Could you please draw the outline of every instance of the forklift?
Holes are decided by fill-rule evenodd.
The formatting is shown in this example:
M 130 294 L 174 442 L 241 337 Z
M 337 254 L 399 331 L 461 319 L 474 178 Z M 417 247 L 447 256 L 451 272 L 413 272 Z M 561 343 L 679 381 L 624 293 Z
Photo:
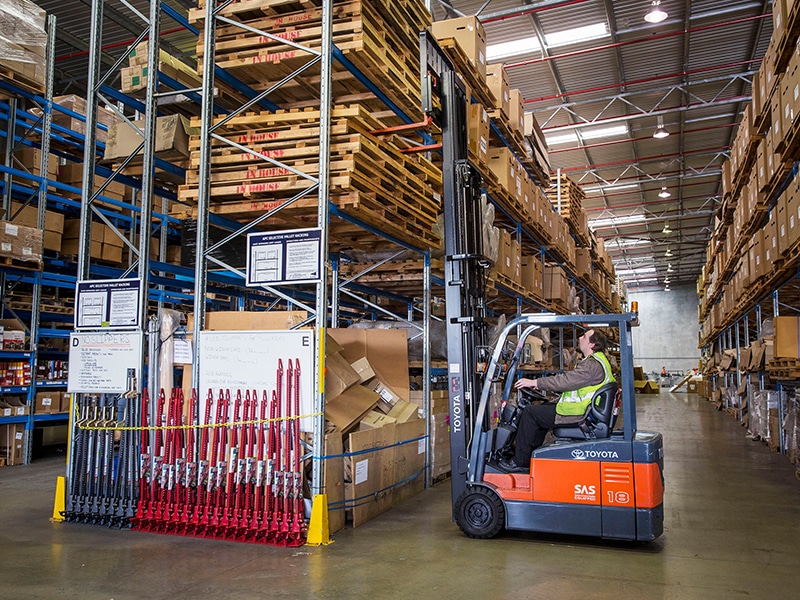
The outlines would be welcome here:
M 663 533 L 663 443 L 661 433 L 637 431 L 630 327 L 639 324 L 637 311 L 619 314 L 559 315 L 550 313 L 522 314 L 508 321 L 493 344 L 489 344 L 486 291 L 490 261 L 484 256 L 481 203 L 481 175 L 467 158 L 467 92 L 452 63 L 429 32 L 421 32 L 421 73 L 423 110 L 429 121 L 441 128 L 445 254 L 444 275 L 448 353 L 447 370 L 449 405 L 453 520 L 469 538 L 492 538 L 504 529 L 650 542 Z M 619 332 L 620 358 L 620 383 L 605 385 L 597 391 L 581 423 L 554 428 L 554 440 L 533 451 L 528 472 L 507 472 L 499 466 L 500 459 L 510 455 L 518 416 L 528 402 L 545 400 L 527 389 L 516 395 L 512 387 L 519 371 L 526 339 L 540 328 L 582 329 L 613 328 Z M 496 427 L 489 407 L 493 388 L 502 386 L 500 419 Z M 614 429 L 621 407 L 624 427 Z M 509 343 L 511 336 L 518 338 L 512 352 Z

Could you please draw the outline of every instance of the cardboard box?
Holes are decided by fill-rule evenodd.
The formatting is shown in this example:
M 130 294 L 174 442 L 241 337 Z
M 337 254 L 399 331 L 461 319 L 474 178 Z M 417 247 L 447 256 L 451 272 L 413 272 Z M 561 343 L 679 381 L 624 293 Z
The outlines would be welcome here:
M 359 377 L 360 383 L 364 383 L 376 376 L 366 357 L 362 357 L 350 365 Z
M 524 99 L 520 90 L 511 88 L 509 98 L 509 111 L 508 115 L 510 128 L 518 133 L 523 134 L 525 125 L 524 110 Z
M 352 431 L 365 416 L 377 406 L 380 396 L 364 386 L 356 385 L 342 392 L 329 401 L 326 396 L 326 405 L 325 416 L 340 432 L 345 433 Z
M 379 395 L 378 408 L 388 415 L 396 403 L 403 400 L 398 393 L 393 390 L 390 386 L 376 377 L 364 384 L 367 387 Z
M 5 458 L 6 466 L 18 465 L 24 463 L 25 424 L 21 423 L 13 424 L 0 425 L 0 456 Z
M 568 288 L 566 276 L 562 268 L 557 266 L 552 267 L 545 267 L 544 272 L 544 298 L 547 300 L 555 300 L 565 303 L 568 293 Z
M 68 413 L 71 408 L 71 394 L 67 392 L 60 392 L 59 397 L 60 398 L 59 405 L 59 412 L 64 413 Z
M 398 399 L 388 414 L 389 417 L 399 423 L 403 423 L 420 418 L 418 417 L 418 407 L 414 404 Z
M 360 383 L 360 378 L 358 374 L 351 366 L 347 359 L 342 356 L 340 352 L 335 352 L 328 355 L 326 347 L 325 370 L 325 385 L 326 401 L 329 402 L 337 397 L 346 390 Z
M 388 424 L 393 424 L 397 421 L 391 416 L 378 411 L 372 410 L 359 422 L 359 431 L 378 428 Z
M 198 128 L 192 128 L 187 118 L 181 115 L 170 115 L 157 118 L 155 148 L 156 155 L 167 158 L 189 157 L 189 136 L 199 133 Z M 128 157 L 142 143 L 142 138 L 137 131 L 130 127 L 126 122 L 113 124 L 109 129 L 105 151 L 104 160 L 110 160 Z M 144 125 L 144 120 L 138 120 L 133 123 L 141 129 Z
M 539 297 L 543 297 L 543 286 L 542 259 L 540 255 L 532 255 L 528 256 L 524 255 L 521 258 L 521 281 L 526 290 Z
M 487 164 L 488 158 L 490 125 L 488 113 L 484 107 L 478 103 L 469 104 L 468 111 L 468 143 L 469 151 L 476 156 L 480 164 Z
M 35 397 L 34 414 L 47 414 L 60 412 L 60 405 L 61 401 L 60 392 L 49 390 L 37 392 Z
M 21 261 L 41 264 L 43 247 L 43 230 L 5 221 L 0 221 L 0 256 L 15 259 Z
M 592 274 L 590 250 L 581 248 L 582 249 L 576 249 L 575 260 L 576 275 L 579 277 L 584 276 L 590 277 Z
M 431 31 L 437 40 L 442 40 L 450 38 L 454 38 L 483 79 L 486 75 L 486 33 L 479 19 L 473 15 L 459 18 L 442 20 L 433 22 L 431 26 Z
M 26 334 L 23 324 L 15 318 L 0 319 L 0 335 L 2 338 L 2 348 L 5 350 L 25 350 L 26 346 L 25 342 Z
M 778 316 L 773 319 L 775 333 L 774 342 L 774 356 L 780 358 L 796 358 L 800 357 L 800 317 L 788 316 Z
M 488 66 L 486 70 L 486 81 L 489 88 L 496 100 L 494 108 L 502 111 L 506 118 L 510 118 L 510 89 L 508 75 L 502 64 L 494 64 Z
M 0 416 L 4 417 L 25 416 L 30 413 L 30 408 L 21 398 L 13 396 L 7 396 L 0 399 Z
M 330 337 L 340 345 L 342 355 L 350 364 L 361 358 L 366 357 L 377 377 L 394 391 L 402 400 L 409 400 L 408 341 L 407 331 L 400 329 L 372 329 L 350 328 L 345 329 L 331 328 L 327 330 Z

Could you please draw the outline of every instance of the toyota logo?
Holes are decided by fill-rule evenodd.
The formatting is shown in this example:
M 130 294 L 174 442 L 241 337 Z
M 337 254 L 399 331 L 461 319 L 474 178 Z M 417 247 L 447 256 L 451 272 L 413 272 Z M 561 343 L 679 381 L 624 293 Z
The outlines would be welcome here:
M 585 459 L 585 456 L 583 450 L 579 449 L 574 449 L 571 454 L 573 458 L 578 459 Z

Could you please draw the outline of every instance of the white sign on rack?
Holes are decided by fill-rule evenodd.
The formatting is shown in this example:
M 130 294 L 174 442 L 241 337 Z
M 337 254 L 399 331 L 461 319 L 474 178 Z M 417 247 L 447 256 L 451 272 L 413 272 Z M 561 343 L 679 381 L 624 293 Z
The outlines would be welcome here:
M 321 256 L 321 244 L 322 230 L 318 228 L 310 228 L 262 233 L 249 233 L 247 239 L 248 249 L 246 273 L 247 273 L 246 285 L 250 287 L 265 285 L 315 283 L 320 280 L 322 271 Z
M 68 393 L 121 393 L 126 392 L 128 369 L 135 368 L 137 384 L 140 388 L 141 377 L 139 371 L 142 358 L 143 332 L 73 332 L 70 336 L 68 387 Z
M 279 368 L 282 368 L 284 399 L 290 361 L 292 371 L 299 369 L 300 414 L 309 415 L 313 412 L 315 388 L 313 375 L 314 369 L 314 330 L 262 331 L 201 331 L 198 346 L 196 350 L 200 366 L 198 393 L 201 405 L 199 414 L 203 414 L 209 389 L 216 398 L 220 390 L 229 390 L 232 396 L 240 389 L 243 395 L 246 390 L 256 391 L 260 400 L 265 390 L 270 401 L 277 384 Z M 301 431 L 313 431 L 313 421 L 311 417 L 301 418 Z

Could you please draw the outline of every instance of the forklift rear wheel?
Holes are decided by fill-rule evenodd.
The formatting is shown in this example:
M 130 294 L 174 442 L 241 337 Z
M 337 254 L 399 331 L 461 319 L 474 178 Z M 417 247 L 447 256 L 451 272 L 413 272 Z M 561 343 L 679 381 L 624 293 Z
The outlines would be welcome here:
M 486 539 L 494 537 L 503 527 L 505 520 L 504 506 L 501 500 L 492 490 L 482 487 L 475 487 L 464 491 L 456 501 L 455 510 L 456 521 L 460 528 L 468 537 Z

